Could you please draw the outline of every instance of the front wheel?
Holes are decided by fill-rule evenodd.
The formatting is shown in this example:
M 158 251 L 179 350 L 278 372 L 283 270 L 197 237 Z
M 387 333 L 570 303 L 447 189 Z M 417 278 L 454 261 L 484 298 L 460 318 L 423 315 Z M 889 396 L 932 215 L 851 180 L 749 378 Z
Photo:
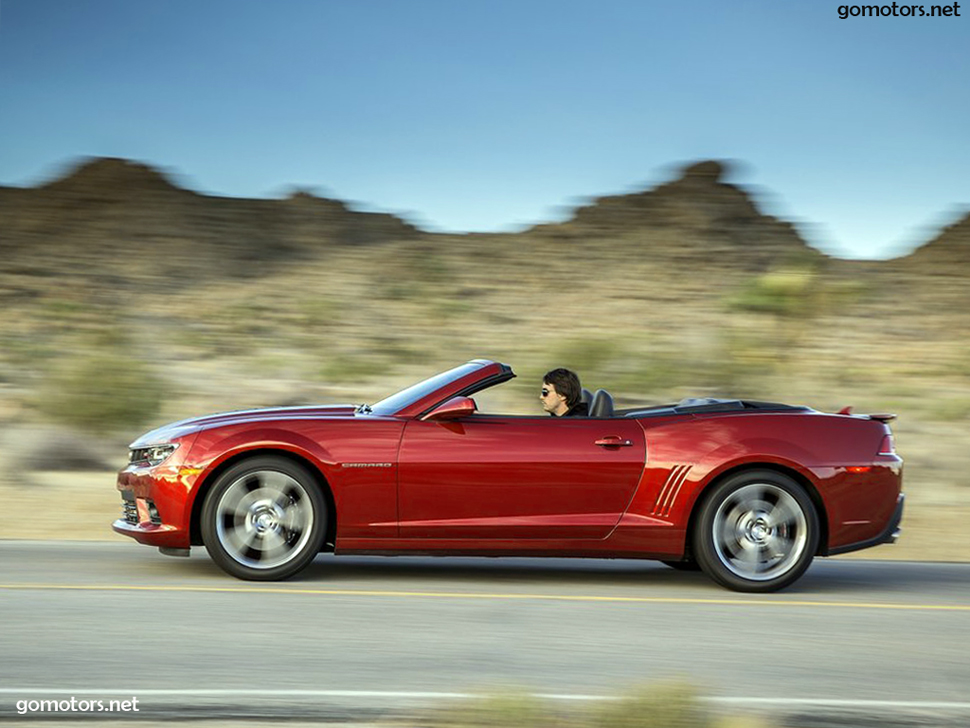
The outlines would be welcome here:
M 788 476 L 771 470 L 739 472 L 716 486 L 704 502 L 694 533 L 694 554 L 703 571 L 713 580 L 733 590 L 747 592 L 773 592 L 788 586 L 801 577 L 812 561 L 818 545 L 820 528 L 817 513 L 810 499 L 801 486 Z
M 318 553 L 326 530 L 327 508 L 316 481 L 305 468 L 284 458 L 261 456 L 245 460 L 231 467 L 219 477 L 206 497 L 202 513 L 201 528 L 204 544 L 213 561 L 231 575 L 248 580 L 281 580 L 291 577 L 307 566 Z

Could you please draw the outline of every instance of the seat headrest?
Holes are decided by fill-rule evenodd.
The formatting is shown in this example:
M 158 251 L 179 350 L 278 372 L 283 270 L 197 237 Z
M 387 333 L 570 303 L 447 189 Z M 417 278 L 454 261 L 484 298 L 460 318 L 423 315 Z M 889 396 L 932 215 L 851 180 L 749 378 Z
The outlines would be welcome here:
M 589 407 L 589 417 L 613 417 L 613 399 L 609 392 L 603 389 L 599 389 L 594 394 Z

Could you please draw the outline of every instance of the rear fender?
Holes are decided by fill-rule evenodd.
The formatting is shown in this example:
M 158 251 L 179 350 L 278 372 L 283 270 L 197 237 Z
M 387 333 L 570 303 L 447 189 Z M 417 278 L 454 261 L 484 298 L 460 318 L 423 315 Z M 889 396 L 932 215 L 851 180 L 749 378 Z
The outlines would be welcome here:
M 816 485 L 822 477 L 834 475 L 834 469 L 824 469 L 826 472 L 818 472 L 805 468 L 797 462 L 778 456 L 766 455 L 761 457 L 751 456 L 722 464 L 706 473 L 692 492 L 690 499 L 686 505 L 689 512 L 686 542 L 689 546 L 694 527 L 704 500 L 708 493 L 722 480 L 744 470 L 772 470 L 790 477 L 803 487 L 815 507 L 820 526 L 819 553 L 828 548 L 829 530 L 829 517 L 823 500 Z

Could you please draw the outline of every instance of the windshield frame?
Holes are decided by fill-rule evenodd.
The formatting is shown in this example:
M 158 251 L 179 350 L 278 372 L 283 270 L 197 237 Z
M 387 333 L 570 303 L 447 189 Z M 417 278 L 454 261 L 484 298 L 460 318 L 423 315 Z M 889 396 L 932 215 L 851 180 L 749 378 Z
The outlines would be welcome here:
M 496 377 L 505 382 L 515 376 L 507 365 L 484 359 L 476 359 L 430 377 L 385 398 L 363 409 L 366 413 L 378 416 L 416 416 L 422 414 L 448 398 L 475 391 L 497 383 Z

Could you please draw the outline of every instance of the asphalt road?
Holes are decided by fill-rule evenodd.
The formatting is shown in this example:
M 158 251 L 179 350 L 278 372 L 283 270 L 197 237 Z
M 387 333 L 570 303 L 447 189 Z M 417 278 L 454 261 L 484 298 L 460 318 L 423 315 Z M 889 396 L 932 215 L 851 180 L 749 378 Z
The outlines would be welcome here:
M 190 559 L 166 557 L 133 542 L 103 543 L 0 541 L 0 720 L 14 718 L 17 700 L 139 698 L 140 718 L 205 715 L 326 718 L 367 716 L 452 699 L 455 695 L 507 687 L 580 700 L 617 694 L 630 687 L 685 677 L 717 704 L 818 715 L 831 711 L 938 716 L 934 725 L 970 725 L 970 565 L 819 559 L 795 587 L 775 595 L 742 595 L 719 588 L 699 573 L 680 573 L 655 562 L 513 559 L 370 558 L 321 556 L 298 580 L 272 584 L 240 582 L 225 575 L 197 548 Z

